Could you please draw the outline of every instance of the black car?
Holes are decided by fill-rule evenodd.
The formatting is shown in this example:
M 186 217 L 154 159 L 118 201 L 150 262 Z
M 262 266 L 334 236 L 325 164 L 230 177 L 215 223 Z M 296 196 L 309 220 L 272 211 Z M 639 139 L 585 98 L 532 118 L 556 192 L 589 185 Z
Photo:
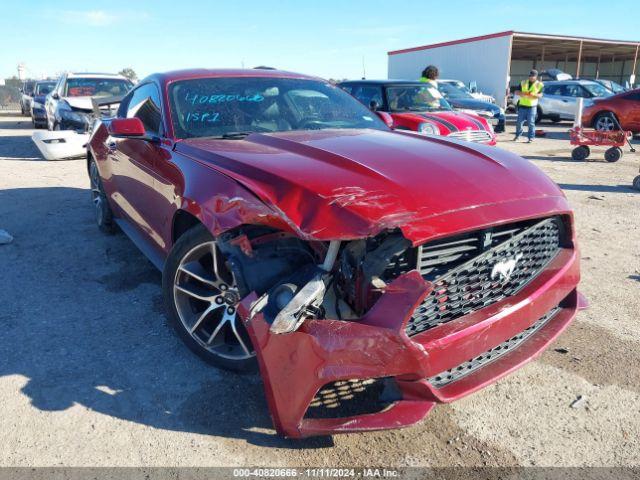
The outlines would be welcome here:
M 33 93 L 33 98 L 31 104 L 31 116 L 34 127 L 39 128 L 46 127 L 47 123 L 47 117 L 45 107 L 46 96 L 52 91 L 56 84 L 57 81 L 47 80 L 45 81 L 40 81 L 36 82 Z
M 453 108 L 457 110 L 467 110 L 485 118 L 491 123 L 496 133 L 500 133 L 505 131 L 505 115 L 504 110 L 495 104 L 479 100 L 475 98 L 465 91 L 449 83 L 438 82 L 438 89 Z

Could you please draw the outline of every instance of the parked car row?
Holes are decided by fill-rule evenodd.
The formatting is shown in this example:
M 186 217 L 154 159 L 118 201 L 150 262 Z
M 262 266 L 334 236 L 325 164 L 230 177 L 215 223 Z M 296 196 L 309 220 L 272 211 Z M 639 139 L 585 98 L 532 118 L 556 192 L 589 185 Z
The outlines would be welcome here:
M 538 119 L 548 119 L 555 122 L 563 120 L 574 120 L 578 106 L 578 99 L 583 98 L 583 105 L 582 126 L 605 131 L 616 130 L 620 128 L 640 134 L 640 89 L 627 90 L 614 82 L 579 79 L 577 80 L 549 81 L 544 83 L 543 96 L 539 102 L 537 114 Z M 609 85 L 619 93 L 615 94 L 605 85 Z M 517 102 L 518 98 L 516 94 L 513 101 Z
M 342 82 L 338 85 L 351 94 L 362 103 L 376 111 L 386 112 L 391 116 L 394 128 L 414 131 L 425 134 L 446 136 L 450 138 L 495 145 L 496 141 L 495 132 L 504 131 L 505 125 L 504 112 L 494 104 L 477 100 L 456 87 L 446 83 L 442 84 L 438 81 L 438 91 L 434 92 L 427 84 L 415 81 L 385 80 L 358 80 Z
M 578 291 L 579 258 L 572 212 L 560 188 L 533 164 L 505 150 L 450 139 L 455 129 L 486 137 L 492 134 L 487 118 L 452 110 L 447 100 L 419 82 L 346 82 L 337 87 L 314 77 L 274 70 L 202 70 L 151 74 L 124 96 L 114 117 L 96 119 L 86 149 L 93 207 L 98 228 L 109 233 L 118 225 L 160 270 L 167 314 L 175 331 L 190 349 L 213 365 L 236 370 L 260 369 L 276 431 L 291 438 L 401 427 L 421 421 L 436 404 L 451 402 L 497 380 L 541 353 L 567 326 L 586 302 Z M 68 77 L 57 89 L 59 100 L 69 97 Z

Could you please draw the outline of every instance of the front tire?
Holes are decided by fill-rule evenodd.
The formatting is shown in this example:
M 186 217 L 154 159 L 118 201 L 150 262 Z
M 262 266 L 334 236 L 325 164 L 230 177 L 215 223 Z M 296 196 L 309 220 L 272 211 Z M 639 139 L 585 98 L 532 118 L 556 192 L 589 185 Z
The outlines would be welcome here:
M 633 181 L 633 188 L 640 191 L 640 175 L 639 175 L 635 177 Z
M 594 129 L 601 131 L 612 131 L 618 129 L 617 124 L 617 120 L 614 114 L 610 112 L 605 112 L 597 115 L 594 120 Z
M 217 367 L 238 372 L 253 372 L 257 367 L 254 348 L 237 310 L 240 297 L 234 276 L 213 237 L 203 225 L 198 225 L 189 230 L 179 238 L 173 247 L 165 263 L 163 274 L 163 290 L 165 305 L 171 325 L 184 343 L 196 354 L 206 362 Z
M 106 194 L 103 188 L 100 176 L 95 160 L 91 159 L 89 167 L 89 171 L 91 190 L 91 197 L 94 208 L 95 219 L 98 227 L 103 233 L 110 234 L 114 233 L 116 229 L 113 219 L 113 214 L 108 202 Z

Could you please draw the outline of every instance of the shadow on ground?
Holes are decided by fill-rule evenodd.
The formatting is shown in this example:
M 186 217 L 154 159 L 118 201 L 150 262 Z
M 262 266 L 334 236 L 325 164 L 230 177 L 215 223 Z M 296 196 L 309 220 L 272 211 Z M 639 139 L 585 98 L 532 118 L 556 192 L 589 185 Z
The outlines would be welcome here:
M 207 365 L 195 357 L 173 334 L 164 317 L 159 273 L 123 234 L 104 236 L 94 225 L 88 190 L 72 188 L 0 190 L 0 227 L 7 229 L 15 238 L 14 242 L 0 247 L 0 270 L 13 272 L 11 276 L 0 277 L 0 324 L 3 334 L 0 338 L 0 377 L 18 375 L 25 377 L 26 383 L 21 390 L 35 408 L 45 411 L 61 411 L 78 404 L 102 414 L 161 429 L 239 438 L 256 445 L 285 448 L 324 448 L 334 445 L 329 437 L 290 442 L 275 435 L 268 412 L 260 377 L 254 374 L 242 376 L 221 371 Z
M 624 193 L 626 194 L 631 193 L 640 194 L 640 192 L 634 189 L 633 189 L 631 185 L 603 185 L 583 184 L 579 184 L 559 183 L 558 185 L 564 190 L 581 191 L 599 193 Z
M 33 142 L 30 136 L 0 136 L 0 161 L 7 160 L 45 161 L 44 160 L 35 144 Z

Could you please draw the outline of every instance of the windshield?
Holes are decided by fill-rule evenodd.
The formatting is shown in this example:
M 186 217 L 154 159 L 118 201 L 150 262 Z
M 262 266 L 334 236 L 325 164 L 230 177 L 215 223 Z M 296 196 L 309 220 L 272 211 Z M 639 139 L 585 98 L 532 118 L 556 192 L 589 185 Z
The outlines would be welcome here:
M 132 88 L 132 83 L 124 79 L 102 78 L 69 78 L 66 83 L 66 92 L 63 96 L 72 97 L 87 96 L 98 97 L 119 96 L 124 95 Z
M 605 86 L 607 87 L 614 92 L 614 94 L 622 93 L 622 92 L 626 91 L 624 87 L 623 87 L 619 84 L 613 81 L 606 81 Z
M 412 85 L 408 86 L 386 87 L 387 95 L 390 111 L 394 112 L 415 111 L 432 111 L 451 110 L 450 104 L 445 100 L 437 89 L 428 85 Z
M 37 95 L 46 95 L 50 93 L 53 89 L 55 85 L 55 82 L 46 82 L 42 83 L 38 83 L 36 84 L 34 94 Z
M 389 129 L 378 117 L 341 89 L 325 82 L 315 80 L 261 77 L 237 78 L 207 78 L 179 81 L 172 84 L 169 91 L 172 121 L 176 138 L 209 137 L 219 137 L 236 133 L 293 131 L 299 130 L 346 129 L 372 128 L 383 130 Z
M 604 97 L 611 96 L 612 92 L 608 89 L 602 85 L 594 82 L 595 83 L 587 83 L 583 84 L 584 88 L 594 97 Z
M 453 85 L 445 83 L 438 83 L 438 88 L 445 98 L 450 99 L 474 99 L 471 95 L 465 91 Z

